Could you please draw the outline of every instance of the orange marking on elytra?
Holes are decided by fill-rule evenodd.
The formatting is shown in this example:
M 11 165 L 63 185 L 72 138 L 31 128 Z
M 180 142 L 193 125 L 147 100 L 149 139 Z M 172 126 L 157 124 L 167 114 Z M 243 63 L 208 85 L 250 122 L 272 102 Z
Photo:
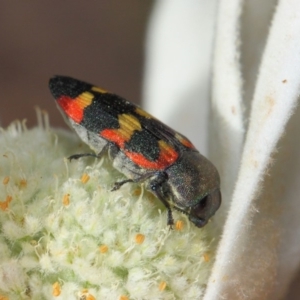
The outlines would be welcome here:
M 114 129 L 105 129 L 100 132 L 100 136 L 101 136 L 106 139 L 115 143 L 119 148 L 123 149 L 124 147 L 124 143 L 130 140 L 134 131 L 140 131 L 142 128 L 140 123 L 138 119 L 135 117 L 129 114 L 120 114 L 118 117 L 118 123 L 119 121 L 120 128 Z
M 182 144 L 188 148 L 196 149 L 195 148 L 195 146 L 186 138 L 185 138 L 178 133 L 175 134 L 175 138 L 177 138 L 180 142 Z
M 129 158 L 135 163 L 139 166 L 147 169 L 162 170 L 171 165 L 176 161 L 179 155 L 178 154 L 175 149 L 174 149 L 164 141 L 161 140 L 157 143 L 159 144 L 160 154 L 157 160 L 153 161 L 148 160 L 143 154 L 135 152 L 131 152 L 127 150 L 124 151 L 125 155 Z
M 57 99 L 57 101 L 58 105 L 62 108 L 63 112 L 74 121 L 77 123 L 79 123 L 82 121 L 83 117 L 83 110 L 79 103 L 75 101 L 71 98 L 67 96 L 61 96 L 61 97 Z
M 118 129 L 106 129 L 102 131 L 101 131 L 100 135 L 104 138 L 110 141 L 115 143 L 119 148 L 124 148 L 124 144 L 126 141 L 126 140 L 118 131 Z
M 134 152 L 125 149 L 125 142 L 128 142 L 131 138 L 134 132 L 142 130 L 141 124 L 137 118 L 132 115 L 128 114 L 120 114 L 118 117 L 120 128 L 114 129 L 105 129 L 100 132 L 100 136 L 110 141 L 115 143 L 119 148 L 123 150 L 126 156 L 139 166 L 143 168 L 150 169 L 159 170 L 164 169 L 168 166 L 174 163 L 178 159 L 178 154 L 174 148 L 162 140 L 158 140 L 159 152 L 159 156 L 157 160 L 153 161 L 147 159 L 142 153 Z M 181 138 L 187 143 L 188 147 L 191 145 L 188 140 Z
M 151 161 L 144 157 L 142 154 L 134 152 L 125 151 L 126 156 L 129 158 L 140 167 L 148 169 L 161 170 L 165 169 L 168 166 L 172 164 L 177 160 L 178 156 L 178 155 L 175 151 L 168 157 L 164 154 L 166 153 L 161 153 L 157 161 Z

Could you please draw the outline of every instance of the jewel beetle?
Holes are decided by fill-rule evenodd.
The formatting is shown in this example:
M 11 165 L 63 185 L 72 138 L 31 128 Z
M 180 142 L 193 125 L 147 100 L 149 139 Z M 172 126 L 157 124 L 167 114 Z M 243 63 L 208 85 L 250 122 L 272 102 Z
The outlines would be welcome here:
M 116 182 L 112 190 L 118 190 L 123 184 L 133 182 L 144 183 L 147 189 L 155 195 L 165 206 L 167 210 L 167 224 L 172 227 L 174 223 L 172 212 L 173 208 L 187 215 L 190 221 L 200 228 L 204 226 L 220 207 L 221 201 L 220 182 L 219 173 L 213 164 L 196 150 L 194 146 L 186 137 L 172 129 L 143 110 L 139 107 L 117 95 L 88 83 L 64 76 L 55 76 L 49 80 L 49 87 L 61 112 L 80 137 L 96 153 L 73 154 L 69 159 L 76 159 L 86 156 L 102 157 L 106 152 L 111 159 L 114 167 L 126 176 L 126 180 Z

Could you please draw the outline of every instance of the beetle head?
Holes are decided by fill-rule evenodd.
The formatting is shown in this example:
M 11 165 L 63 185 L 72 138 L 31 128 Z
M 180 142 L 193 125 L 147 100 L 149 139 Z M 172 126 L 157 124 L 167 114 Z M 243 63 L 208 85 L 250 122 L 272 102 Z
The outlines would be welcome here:
M 198 152 L 194 151 L 186 151 L 178 161 L 167 169 L 166 172 L 168 175 L 168 186 L 175 206 L 181 211 L 185 213 L 189 216 L 190 221 L 194 223 L 198 228 L 203 227 L 219 208 L 221 203 L 220 182 L 218 171 L 212 163 Z

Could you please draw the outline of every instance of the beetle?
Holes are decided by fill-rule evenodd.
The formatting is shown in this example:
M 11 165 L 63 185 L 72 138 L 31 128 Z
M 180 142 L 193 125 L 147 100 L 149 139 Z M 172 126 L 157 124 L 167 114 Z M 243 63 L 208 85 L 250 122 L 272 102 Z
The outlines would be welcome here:
M 107 153 L 116 169 L 125 175 L 127 179 L 115 183 L 112 191 L 119 189 L 122 185 L 130 182 L 145 183 L 146 189 L 151 192 L 163 203 L 167 210 L 167 223 L 171 228 L 174 223 L 172 212 L 173 208 L 187 215 L 190 221 L 200 228 L 207 224 L 208 220 L 213 216 L 220 206 L 221 202 L 220 181 L 219 173 L 215 167 L 209 160 L 199 153 L 189 139 L 164 124 L 136 105 L 115 94 L 93 85 L 67 76 L 55 76 L 49 80 L 49 88 L 56 101 L 58 107 L 68 122 L 81 138 L 95 153 L 76 154 L 69 157 L 70 160 L 86 156 L 101 157 Z

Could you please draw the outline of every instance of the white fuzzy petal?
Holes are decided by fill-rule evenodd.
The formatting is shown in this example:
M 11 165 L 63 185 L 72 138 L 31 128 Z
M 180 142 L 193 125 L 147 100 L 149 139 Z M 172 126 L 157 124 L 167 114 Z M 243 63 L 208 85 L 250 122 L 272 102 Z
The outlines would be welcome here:
M 299 226 L 299 209 L 295 204 L 296 196 L 295 189 L 292 194 L 291 188 L 296 188 L 296 183 L 287 181 L 299 177 L 299 159 L 293 163 L 290 159 L 294 153 L 296 144 L 299 150 L 298 142 L 293 142 L 292 135 L 295 131 L 290 128 L 300 123 L 292 119 L 287 130 L 287 134 L 280 143 L 279 153 L 273 156 L 279 160 L 270 168 L 271 156 L 297 103 L 300 87 L 300 74 L 299 70 L 300 62 L 300 2 L 296 0 L 279 1 L 264 54 L 254 96 L 249 126 L 238 179 L 231 207 L 219 249 L 216 261 L 206 294 L 205 299 L 269 299 L 276 299 L 281 298 L 291 277 L 299 262 L 299 242 L 292 243 L 293 246 L 284 244 L 298 238 L 299 234 L 292 233 L 291 224 Z M 287 259 L 287 248 L 298 256 Z M 289 230 L 287 235 L 280 239 L 281 230 Z M 275 280 L 280 280 L 277 291 L 275 289 Z M 278 271 L 285 272 L 278 276 Z M 289 166 L 291 174 L 287 173 Z M 293 209 L 297 210 L 291 215 Z
M 218 19 L 214 54 L 212 104 L 212 113 L 213 123 L 211 123 L 211 137 L 210 142 L 211 156 L 220 173 L 222 186 L 222 197 L 223 201 L 221 211 L 223 211 L 218 218 L 220 223 L 224 225 L 224 220 L 236 179 L 240 160 L 242 145 L 244 137 L 244 130 L 242 104 L 242 83 L 239 48 L 239 32 L 240 16 L 242 1 L 238 0 L 230 0 L 226 1 L 221 1 L 218 10 Z
M 210 79 L 210 67 L 212 43 L 212 33 L 214 29 L 214 20 L 216 4 L 216 0 L 204 1 L 197 1 L 166 0 L 157 1 L 150 21 L 147 40 L 147 45 L 144 88 L 144 95 L 145 107 L 159 119 L 165 122 L 175 129 L 188 136 L 199 149 L 203 153 L 207 152 L 207 126 Z

